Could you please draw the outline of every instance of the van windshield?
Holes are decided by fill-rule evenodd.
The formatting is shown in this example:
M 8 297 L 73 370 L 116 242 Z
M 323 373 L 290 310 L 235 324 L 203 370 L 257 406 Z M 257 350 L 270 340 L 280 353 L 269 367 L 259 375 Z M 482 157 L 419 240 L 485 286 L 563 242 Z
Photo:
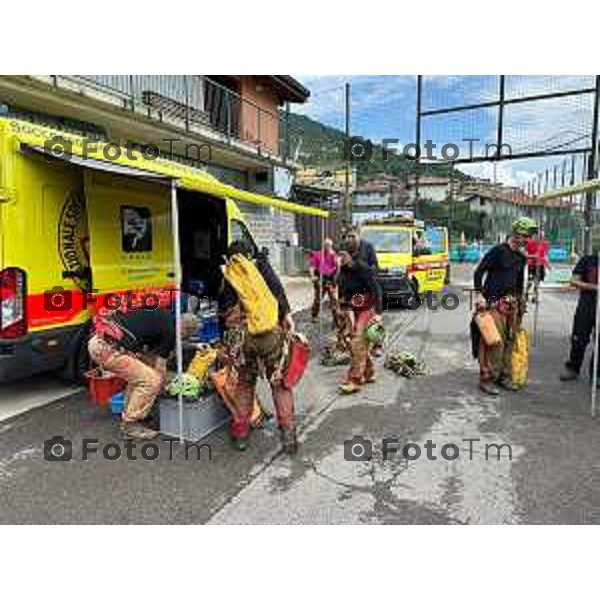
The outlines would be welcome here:
M 405 230 L 394 230 L 362 229 L 361 237 L 373 245 L 377 253 L 411 253 L 411 244 L 410 233 Z

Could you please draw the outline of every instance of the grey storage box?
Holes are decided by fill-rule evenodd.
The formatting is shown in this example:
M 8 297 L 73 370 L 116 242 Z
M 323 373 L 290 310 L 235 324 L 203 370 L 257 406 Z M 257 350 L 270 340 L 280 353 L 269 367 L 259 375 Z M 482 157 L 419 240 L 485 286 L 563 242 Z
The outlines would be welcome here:
M 230 418 L 230 412 L 217 394 L 212 394 L 203 397 L 193 402 L 183 401 L 183 438 L 188 441 L 194 442 L 202 439 L 228 423 Z M 179 406 L 178 398 L 168 397 L 161 397 L 159 400 L 160 430 L 163 435 L 176 438 L 180 437 Z

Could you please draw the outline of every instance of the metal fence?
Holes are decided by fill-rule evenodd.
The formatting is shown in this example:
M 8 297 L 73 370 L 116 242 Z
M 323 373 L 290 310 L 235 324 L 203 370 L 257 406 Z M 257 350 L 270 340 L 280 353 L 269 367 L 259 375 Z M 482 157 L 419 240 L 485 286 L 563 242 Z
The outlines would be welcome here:
M 518 207 L 521 212 L 534 216 L 551 230 L 557 239 L 567 240 L 572 236 L 579 249 L 590 248 L 596 208 L 594 193 L 566 199 L 558 205 L 535 207 L 535 198 L 542 193 L 598 176 L 600 76 L 516 76 L 501 75 L 447 78 L 442 88 L 426 76 L 417 76 L 416 142 L 420 148 L 426 139 L 460 149 L 460 156 L 452 160 L 453 164 L 462 166 L 493 165 L 492 186 L 496 187 L 496 169 L 504 161 L 521 161 L 522 167 L 516 171 L 530 174 L 527 181 L 517 182 L 522 190 L 515 190 L 524 200 Z M 416 205 L 419 206 L 419 183 L 417 179 Z M 474 153 L 472 140 L 477 140 Z
M 195 75 L 75 75 L 67 78 L 89 86 L 101 92 L 107 93 L 120 100 L 125 108 L 132 110 L 147 110 L 148 114 L 160 120 L 166 119 L 178 121 L 187 131 L 199 127 L 206 127 L 223 135 L 225 140 L 242 142 L 255 148 L 259 154 L 265 153 L 277 155 L 285 159 L 290 158 L 289 129 L 285 111 L 272 112 L 263 108 L 229 88 L 205 76 Z

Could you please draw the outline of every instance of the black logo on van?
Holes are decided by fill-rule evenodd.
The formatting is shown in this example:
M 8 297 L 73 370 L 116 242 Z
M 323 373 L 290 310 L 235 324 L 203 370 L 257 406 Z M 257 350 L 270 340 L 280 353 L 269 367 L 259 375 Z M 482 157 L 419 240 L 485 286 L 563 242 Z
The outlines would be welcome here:
M 72 279 L 82 289 L 89 289 L 91 285 L 91 278 L 89 250 L 89 240 L 85 196 L 82 190 L 75 190 L 68 194 L 61 211 L 58 227 L 58 251 L 65 270 L 63 274 L 63 279 Z

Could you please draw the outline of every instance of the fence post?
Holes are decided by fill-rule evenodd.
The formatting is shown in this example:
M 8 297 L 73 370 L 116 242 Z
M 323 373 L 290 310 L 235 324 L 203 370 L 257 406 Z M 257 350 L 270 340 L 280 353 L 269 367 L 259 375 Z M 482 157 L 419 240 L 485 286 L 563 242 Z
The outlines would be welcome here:
M 288 101 L 286 102 L 285 117 L 284 126 L 285 126 L 284 149 L 284 163 L 287 163 L 290 157 L 290 130 L 289 132 L 290 124 L 290 102 Z
M 184 91 L 185 95 L 185 123 L 186 131 L 190 132 L 189 131 L 190 127 L 190 100 L 189 89 L 188 76 L 183 74 Z
M 226 132 L 227 140 L 230 144 L 231 140 L 231 100 L 228 88 L 224 88 L 225 99 L 226 109 Z
M 261 108 L 257 106 L 257 127 L 258 149 L 258 153 L 260 156 L 262 149 L 262 145 L 261 124 Z
M 131 96 L 130 102 L 131 110 L 135 112 L 135 99 L 134 80 L 134 76 L 130 74 L 129 79 L 130 94 Z

